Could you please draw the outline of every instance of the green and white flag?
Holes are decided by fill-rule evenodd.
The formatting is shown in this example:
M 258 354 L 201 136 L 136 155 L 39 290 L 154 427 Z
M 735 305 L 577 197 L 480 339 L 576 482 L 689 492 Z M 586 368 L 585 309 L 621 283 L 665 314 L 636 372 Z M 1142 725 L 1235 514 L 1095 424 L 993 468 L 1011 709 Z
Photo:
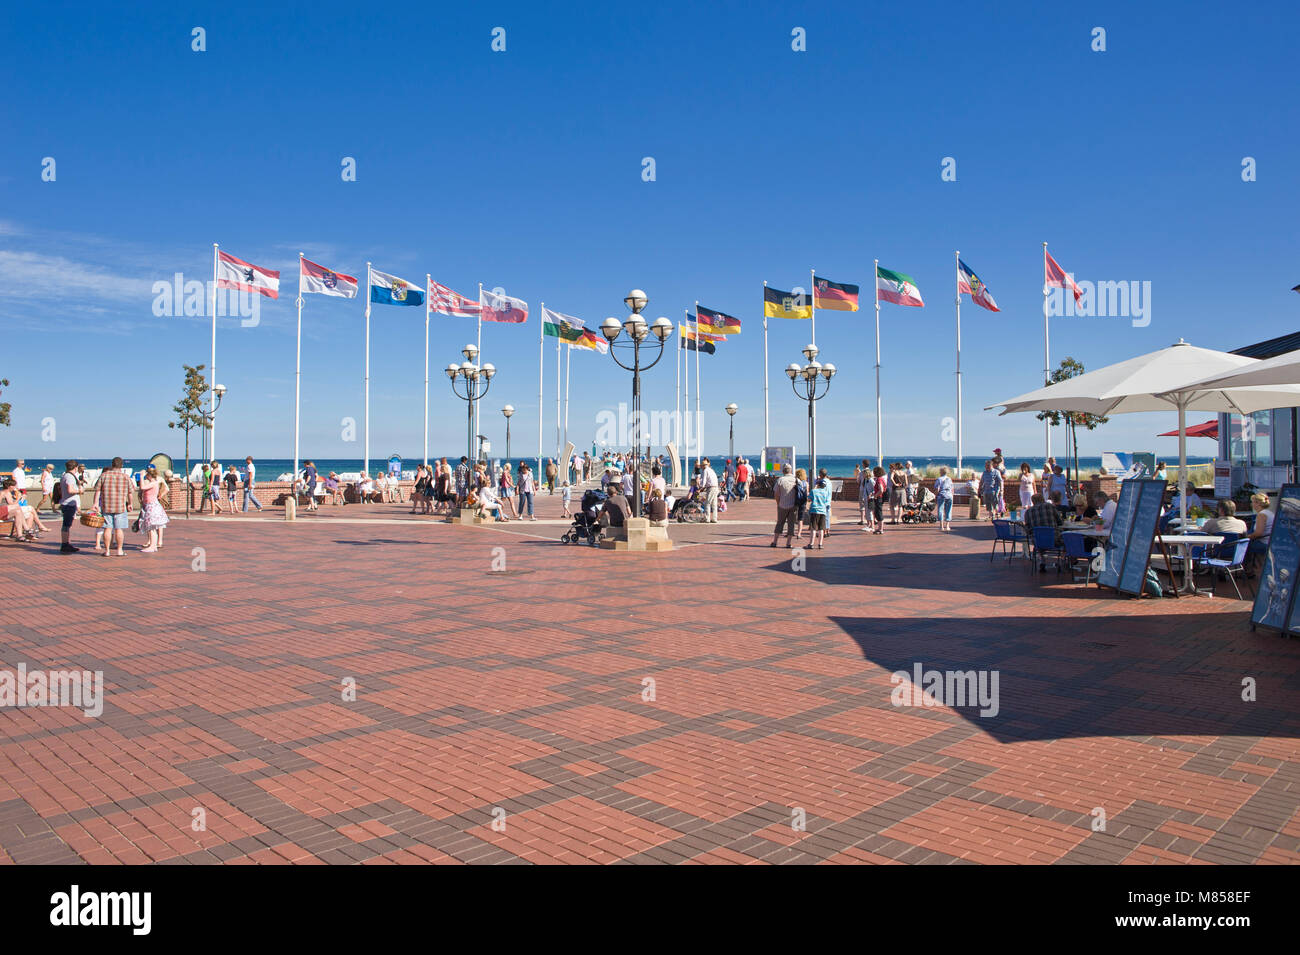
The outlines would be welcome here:
M 581 340 L 583 336 L 583 325 L 582 321 L 574 317 L 543 307 L 543 335 L 550 337 L 556 337 L 572 344 Z
M 923 307 L 924 303 L 918 288 L 911 276 L 886 269 L 877 267 L 877 295 L 879 299 L 904 306 Z

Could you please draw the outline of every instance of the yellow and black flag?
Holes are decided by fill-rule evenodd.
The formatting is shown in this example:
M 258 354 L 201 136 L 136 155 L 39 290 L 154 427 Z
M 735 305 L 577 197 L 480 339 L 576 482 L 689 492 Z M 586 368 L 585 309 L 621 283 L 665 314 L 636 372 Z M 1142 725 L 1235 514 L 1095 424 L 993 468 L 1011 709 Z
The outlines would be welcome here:
M 812 319 L 812 298 L 806 293 L 791 293 L 764 286 L 764 316 L 792 319 Z

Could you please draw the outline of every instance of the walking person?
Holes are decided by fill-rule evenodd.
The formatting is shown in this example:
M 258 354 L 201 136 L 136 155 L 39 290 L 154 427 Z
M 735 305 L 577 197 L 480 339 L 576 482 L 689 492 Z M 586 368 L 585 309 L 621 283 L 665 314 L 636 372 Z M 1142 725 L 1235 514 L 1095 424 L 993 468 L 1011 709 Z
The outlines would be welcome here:
M 783 529 L 786 533 L 786 547 L 791 547 L 795 529 L 798 481 L 789 464 L 783 464 L 781 477 L 777 479 L 773 487 L 773 496 L 777 512 L 773 536 L 770 547 L 775 549 Z
M 802 531 L 807 520 L 808 490 L 807 473 L 802 467 L 795 471 L 796 486 L 795 499 L 795 540 L 802 542 Z
M 831 489 L 825 468 L 819 468 L 817 479 L 809 495 L 810 525 L 810 546 L 819 549 L 823 549 L 826 527 L 828 521 L 831 497 Z
M 554 460 L 548 457 L 545 466 L 545 476 L 548 488 L 548 493 L 552 496 L 555 492 L 556 479 L 558 474 L 558 469 Z
M 147 545 L 141 549 L 143 553 L 154 553 L 162 549 L 163 532 L 169 521 L 166 512 L 159 501 L 159 493 L 162 483 L 156 467 L 151 465 L 142 477 L 139 485 L 141 501 L 140 531 L 147 535 Z
M 96 486 L 96 500 L 104 520 L 104 557 L 112 557 L 115 544 L 118 557 L 124 557 L 124 536 L 129 524 L 129 514 L 132 483 L 129 475 L 123 468 L 123 459 L 119 456 L 113 458 L 110 467 L 103 470 Z
M 214 514 L 219 514 L 223 513 L 221 501 L 221 493 L 224 477 L 222 469 L 222 465 L 218 462 L 214 462 L 211 484 L 211 495 L 210 499 L 213 507 Z M 230 509 L 233 513 L 233 504 Z
M 1000 473 L 994 469 L 992 460 L 985 460 L 984 471 L 979 482 L 979 497 L 988 511 L 990 521 L 996 517 L 998 510 L 998 503 L 1001 498 L 1002 490 L 1002 481 Z
M 503 510 L 508 507 L 511 517 L 518 519 L 519 514 L 514 503 L 515 487 L 511 474 L 511 466 L 508 461 L 503 464 L 498 481 L 498 497 L 503 506 Z
M 305 462 L 303 473 L 308 499 L 307 511 L 315 511 L 318 509 L 316 501 L 316 489 L 318 481 L 318 472 L 313 461 L 309 460 Z
M 871 531 L 875 534 L 883 534 L 884 521 L 883 519 L 885 502 L 889 493 L 889 488 L 884 467 L 877 464 L 872 471 L 872 487 L 870 500 L 871 510 Z
M 702 485 L 705 495 L 704 506 L 706 523 L 718 523 L 719 478 L 716 472 L 711 466 L 710 458 L 705 457 L 702 462 L 703 468 L 701 473 L 702 479 Z
M 228 508 L 231 515 L 236 514 L 236 495 L 239 482 L 239 477 L 233 464 L 226 468 L 223 479 L 225 484 Z
M 858 482 L 858 502 L 860 518 L 859 525 L 870 530 L 872 523 L 871 506 L 872 493 L 874 485 L 874 478 L 869 460 L 864 458 L 860 465 L 855 468 L 855 478 Z
M 898 524 L 900 520 L 903 506 L 906 502 L 907 474 L 901 463 L 896 462 L 891 467 L 889 475 L 889 503 L 891 518 L 890 524 Z
M 40 483 L 42 496 L 37 506 L 38 511 L 48 503 L 51 514 L 56 511 L 53 496 L 54 487 L 56 482 L 54 476 L 54 467 L 53 463 L 47 463 L 40 475 Z
M 519 500 L 518 511 L 521 519 L 526 511 L 529 521 L 536 521 L 534 509 L 535 484 L 532 471 L 527 463 L 519 463 Z
M 1032 505 L 1032 501 L 1035 490 L 1035 480 L 1031 466 L 1025 461 L 1020 465 L 1019 488 L 1019 498 L 1022 512 L 1027 510 Z
M 246 457 L 243 484 L 243 512 L 247 512 L 251 502 L 259 512 L 263 509 L 261 504 L 255 496 L 255 480 L 256 469 L 251 455 Z
M 941 532 L 947 532 L 951 530 L 951 520 L 953 501 L 953 483 L 946 466 L 940 466 L 939 475 L 934 484 L 934 492 L 936 496 L 936 515 Z
M 75 553 L 80 550 L 71 544 L 71 530 L 80 509 L 80 494 L 83 488 L 77 474 L 77 462 L 69 459 L 65 465 L 65 471 L 60 481 L 56 499 L 62 520 L 60 553 Z

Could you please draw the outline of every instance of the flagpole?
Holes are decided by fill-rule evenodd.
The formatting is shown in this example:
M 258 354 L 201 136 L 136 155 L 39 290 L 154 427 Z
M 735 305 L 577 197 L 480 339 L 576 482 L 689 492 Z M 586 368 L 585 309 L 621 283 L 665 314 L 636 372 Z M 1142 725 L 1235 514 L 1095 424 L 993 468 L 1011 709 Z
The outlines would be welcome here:
M 696 419 L 695 423 L 696 433 L 696 454 L 697 464 L 702 458 L 702 425 L 700 411 L 700 391 L 699 364 L 700 348 L 701 342 L 699 336 L 698 300 L 696 300 L 695 324 L 696 340 L 695 360 L 696 368 Z
M 568 437 L 569 387 L 572 348 L 570 344 L 565 357 L 565 376 L 564 409 L 563 451 L 567 451 L 569 441 Z M 563 472 L 567 481 L 570 470 L 570 460 L 565 460 Z
M 477 326 L 477 343 L 478 353 L 475 358 L 479 368 L 483 366 L 483 358 L 481 353 L 482 329 L 482 295 L 483 285 L 479 282 L 479 307 Z M 480 402 L 476 400 L 473 407 L 475 439 L 476 445 L 475 460 L 477 461 L 481 453 L 481 441 L 478 437 L 481 433 L 481 413 Z
M 674 440 L 678 448 L 678 461 L 684 449 L 681 447 L 682 439 L 681 396 L 681 361 L 682 341 L 679 334 L 679 344 L 677 348 L 675 386 L 676 415 L 675 416 L 676 426 Z M 674 473 L 675 478 L 681 476 Z
M 684 443 L 686 448 L 686 472 L 683 476 L 684 480 L 684 486 L 690 481 L 688 476 L 691 471 L 691 449 L 692 445 L 690 419 L 690 359 L 686 356 L 685 361 L 684 389 L 685 427 Z M 695 346 L 698 351 L 699 344 L 697 336 Z M 685 348 L 685 338 L 683 338 L 681 347 Z
M 957 405 L 956 428 L 956 459 L 957 479 L 960 480 L 962 465 L 962 411 L 961 342 L 960 308 L 961 302 L 959 251 L 955 251 L 956 265 L 956 294 L 955 298 L 956 306 L 956 391 Z
M 365 317 L 365 365 L 364 382 L 365 386 L 364 411 L 364 452 L 363 467 L 364 475 L 368 477 L 369 469 L 369 425 L 370 417 L 369 413 L 370 405 L 369 377 L 370 357 L 370 331 L 371 297 L 370 290 L 372 278 L 371 269 L 371 263 L 367 261 L 367 283 Z
M 880 309 L 878 279 L 878 259 L 874 261 L 873 286 L 875 286 L 875 337 L 876 359 L 875 369 L 876 375 L 877 444 L 877 456 L 880 466 L 883 466 L 883 427 L 881 393 L 880 366 Z
M 216 362 L 215 358 L 216 344 L 216 309 L 219 250 L 218 243 L 213 243 L 213 279 L 211 295 L 211 344 L 209 412 L 209 438 L 208 442 L 209 452 L 209 460 L 217 460 L 215 448 L 216 376 Z
M 558 477 L 559 459 L 562 448 L 561 439 L 561 337 L 557 334 L 556 355 L 556 446 L 554 463 L 557 469 L 557 479 Z
M 295 479 L 299 469 L 300 431 L 300 390 L 301 368 L 301 322 L 302 310 L 304 302 L 302 277 L 303 267 L 303 253 L 299 252 L 299 289 L 296 303 L 297 307 L 297 335 L 296 358 L 295 391 L 295 425 L 294 448 L 294 467 L 293 472 Z
M 544 330 L 546 322 L 544 302 L 541 302 L 541 320 L 539 324 L 539 372 L 538 435 L 537 470 L 534 480 L 534 494 L 536 494 L 538 480 L 543 477 L 542 456 L 543 445 L 544 389 Z
M 764 299 L 764 313 L 763 320 L 764 342 L 763 346 L 764 362 L 764 438 L 763 447 L 760 453 L 760 469 L 765 471 L 765 452 L 769 442 L 769 392 L 768 369 L 769 358 L 768 353 L 768 324 L 766 312 L 766 293 Z M 766 279 L 763 286 L 766 292 L 767 286 Z
M 1043 262 L 1044 274 L 1043 297 L 1044 343 L 1044 385 L 1046 386 L 1050 381 L 1049 333 L 1048 318 L 1048 288 L 1046 281 L 1047 242 L 1043 242 Z M 1045 458 L 1051 458 L 1051 425 L 1050 418 L 1044 418 L 1045 434 Z
M 810 268 L 811 293 L 810 300 L 812 306 L 810 311 L 811 317 L 811 334 L 812 344 L 815 345 L 815 313 L 816 309 L 815 274 L 815 268 Z
M 426 272 L 425 299 L 426 303 L 424 373 L 424 449 L 423 460 L 424 466 L 428 468 L 429 402 L 428 398 L 429 384 L 429 329 L 431 305 L 431 274 Z

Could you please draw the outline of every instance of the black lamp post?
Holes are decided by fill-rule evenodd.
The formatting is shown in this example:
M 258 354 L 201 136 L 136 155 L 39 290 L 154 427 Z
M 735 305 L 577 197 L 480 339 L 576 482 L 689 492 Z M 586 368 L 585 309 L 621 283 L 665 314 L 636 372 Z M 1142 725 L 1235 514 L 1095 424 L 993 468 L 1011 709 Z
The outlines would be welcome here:
M 612 317 L 606 319 L 601 326 L 601 332 L 610 344 L 610 355 L 620 367 L 633 372 L 632 420 L 635 431 L 632 441 L 632 471 L 634 479 L 633 516 L 639 518 L 642 512 L 640 488 L 641 392 L 640 374 L 644 370 L 648 370 L 660 361 L 663 355 L 665 342 L 672 333 L 672 323 L 665 317 L 660 317 L 648 326 L 640 314 L 649 300 L 643 291 L 634 288 L 623 300 L 633 314 L 623 323 Z M 641 365 L 640 347 L 653 334 L 659 352 L 649 364 Z M 619 348 L 632 350 L 632 365 L 626 364 L 618 358 L 617 352 Z M 622 342 L 618 341 L 621 331 L 627 331 L 628 338 Z
M 823 364 L 815 360 L 820 350 L 814 345 L 810 344 L 802 350 L 808 363 L 801 367 L 796 363 L 791 363 L 785 370 L 792 383 L 792 387 L 797 397 L 808 400 L 808 424 L 809 458 L 810 463 L 809 476 L 810 481 L 816 477 L 816 403 L 828 393 L 830 382 L 837 370 L 834 364 L 829 363 Z M 821 394 L 817 394 L 819 378 L 826 382 Z
M 497 371 L 490 362 L 478 367 L 474 361 L 478 353 L 478 348 L 472 343 L 466 345 L 461 351 L 466 360 L 458 365 L 454 363 L 448 365 L 445 370 L 456 396 L 467 402 L 468 423 L 467 428 L 467 461 L 472 469 L 477 462 L 474 447 L 474 429 L 475 403 L 487 394 L 491 380 Z M 464 394 L 457 386 L 458 379 L 464 382 Z

